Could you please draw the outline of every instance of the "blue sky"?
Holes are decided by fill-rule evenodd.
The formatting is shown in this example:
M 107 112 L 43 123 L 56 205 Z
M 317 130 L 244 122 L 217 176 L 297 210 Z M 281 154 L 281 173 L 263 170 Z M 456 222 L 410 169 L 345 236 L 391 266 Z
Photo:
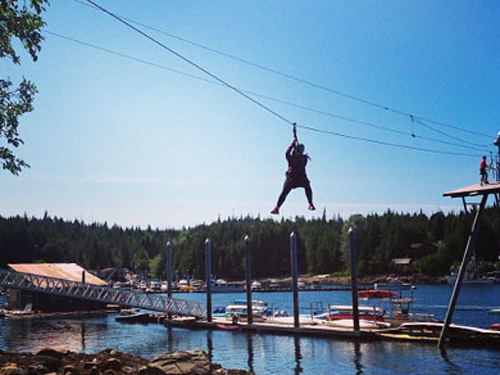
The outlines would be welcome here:
M 282 119 L 298 123 L 298 135 L 312 159 L 308 167 L 317 212 L 309 212 L 303 190 L 292 191 L 280 212 L 285 217 L 320 217 L 325 208 L 328 217 L 383 212 L 389 209 L 400 212 L 461 210 L 461 202 L 442 197 L 443 192 L 478 182 L 478 166 L 481 155 L 495 150 L 491 143 L 500 129 L 497 113 L 500 96 L 500 3 L 491 1 L 394 1 L 268 0 L 244 1 L 98 0 L 99 4 L 127 20 L 158 41 L 240 90 L 261 95 L 252 97 L 282 117 L 274 115 L 230 89 L 205 81 L 210 77 L 104 13 L 84 4 L 86 0 L 52 0 L 46 12 L 46 39 L 36 64 L 24 55 L 20 67 L 1 60 L 2 75 L 17 81 L 23 75 L 38 84 L 35 111 L 22 117 L 19 132 L 25 143 L 16 153 L 32 166 L 17 177 L 6 172 L 0 173 L 1 215 L 57 216 L 65 219 L 142 227 L 177 228 L 247 215 L 269 217 L 283 184 L 286 167 L 284 152 L 292 137 L 291 125 Z M 209 48 L 314 84 L 306 84 L 213 52 Z M 127 58 L 66 39 L 70 38 L 134 58 Z M 428 120 L 412 122 L 410 115 Z M 412 148 L 391 147 L 388 143 Z M 424 152 L 414 148 L 443 152 Z

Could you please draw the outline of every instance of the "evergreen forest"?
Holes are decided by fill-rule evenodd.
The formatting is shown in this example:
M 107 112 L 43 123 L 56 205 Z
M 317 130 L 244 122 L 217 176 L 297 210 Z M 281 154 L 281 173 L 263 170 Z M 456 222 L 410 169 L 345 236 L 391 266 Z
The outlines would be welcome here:
M 359 277 L 387 275 L 421 275 L 435 277 L 449 274 L 450 268 L 460 263 L 473 219 L 473 213 L 435 213 L 429 217 L 422 213 L 414 214 L 395 213 L 389 210 L 383 214 L 355 215 L 347 219 L 336 217 L 326 219 L 326 213 L 320 218 L 309 220 L 299 217 L 292 220 L 283 219 L 279 221 L 249 217 L 233 218 L 181 229 L 125 228 L 96 223 L 88 224 L 78 220 L 68 221 L 46 214 L 42 219 L 24 216 L 0 218 L 0 268 L 6 268 L 9 263 L 49 262 L 53 263 L 74 262 L 87 269 L 96 270 L 112 267 L 123 267 L 138 273 L 148 273 L 151 277 L 164 278 L 166 265 L 166 244 L 169 240 L 173 246 L 173 268 L 178 277 L 205 277 L 205 240 L 210 239 L 212 246 L 212 271 L 215 276 L 232 280 L 242 280 L 245 276 L 245 236 L 249 235 L 252 254 L 252 277 L 257 278 L 286 276 L 290 274 L 290 233 L 296 233 L 298 240 L 299 270 L 301 274 L 344 276 L 349 274 L 348 235 L 350 227 L 356 231 L 356 243 Z M 484 214 L 476 246 L 478 272 L 483 273 L 500 269 L 500 211 L 495 208 L 487 208 Z M 397 258 L 410 258 L 411 262 L 402 266 L 392 262 Z

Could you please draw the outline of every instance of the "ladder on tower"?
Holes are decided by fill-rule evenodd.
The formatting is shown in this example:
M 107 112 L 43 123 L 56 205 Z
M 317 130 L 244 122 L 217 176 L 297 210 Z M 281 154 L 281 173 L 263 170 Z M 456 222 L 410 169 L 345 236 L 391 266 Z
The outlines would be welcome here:
M 6 270 L 0 270 L 0 287 L 10 288 L 33 292 L 44 293 L 72 298 L 76 298 L 85 300 L 119 305 L 127 307 L 138 308 L 181 316 L 192 317 L 203 319 L 207 316 L 200 303 L 173 298 L 169 299 L 166 295 L 141 293 L 133 291 L 129 291 L 119 290 L 104 286 L 99 286 L 91 284 L 72 281 L 63 279 Z

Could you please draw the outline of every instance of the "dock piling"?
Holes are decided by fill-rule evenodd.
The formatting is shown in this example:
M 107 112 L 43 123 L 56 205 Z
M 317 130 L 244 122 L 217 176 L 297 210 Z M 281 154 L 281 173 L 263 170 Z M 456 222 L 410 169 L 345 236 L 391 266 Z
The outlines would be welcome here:
M 247 324 L 253 324 L 253 316 L 252 301 L 251 278 L 251 254 L 250 243 L 251 239 L 247 234 L 245 237 L 245 246 L 246 278 L 246 288 L 247 310 Z
M 292 283 L 293 305 L 294 327 L 297 328 L 299 327 L 299 311 L 298 288 L 298 272 L 297 249 L 297 236 L 293 231 L 290 236 L 290 242 L 291 264 Z
M 167 296 L 170 301 L 172 298 L 172 280 L 173 276 L 172 271 L 172 245 L 170 241 L 168 241 L 166 245 L 166 263 L 167 261 L 166 267 L 167 289 Z M 172 314 L 168 313 L 167 316 L 168 319 L 172 319 Z
M 166 263 L 167 261 L 166 267 L 167 289 L 167 295 L 169 299 L 172 298 L 172 267 L 172 245 L 170 241 L 169 240 L 166 244 Z
M 349 249 L 350 257 L 351 279 L 352 307 L 353 309 L 353 326 L 354 330 L 358 332 L 360 331 L 359 318 L 358 290 L 357 273 L 356 236 L 356 232 L 351 227 L 349 230 Z
M 212 322 L 212 309 L 211 280 L 212 276 L 211 267 L 211 241 L 207 238 L 205 242 L 205 259 L 206 265 L 205 263 L 206 273 L 206 316 L 208 322 Z

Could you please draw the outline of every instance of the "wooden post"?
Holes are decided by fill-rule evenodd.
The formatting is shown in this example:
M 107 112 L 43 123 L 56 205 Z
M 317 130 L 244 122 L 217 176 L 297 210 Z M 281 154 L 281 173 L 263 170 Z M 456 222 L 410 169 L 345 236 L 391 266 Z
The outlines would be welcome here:
M 300 324 L 299 323 L 299 312 L 298 289 L 298 272 L 297 249 L 297 236 L 293 231 L 290 236 L 290 242 L 291 264 L 292 287 L 293 301 L 294 327 L 298 328 Z
M 359 315 L 358 294 L 357 271 L 356 238 L 356 232 L 351 227 L 349 230 L 349 247 L 350 257 L 351 279 L 352 308 L 353 310 L 353 326 L 354 330 L 359 332 L 360 328 L 359 323 Z
M 208 239 L 206 239 L 205 244 L 205 257 L 206 265 L 205 263 L 206 273 L 206 307 L 207 321 L 212 323 L 212 312 L 211 279 L 211 241 Z
M 248 234 L 245 238 L 245 248 L 246 272 L 245 270 L 246 278 L 246 288 L 247 310 L 247 322 L 249 325 L 254 323 L 253 322 L 252 295 L 251 284 L 251 259 L 250 242 L 251 240 Z
M 166 268 L 167 288 L 168 288 L 167 293 L 168 298 L 171 299 L 172 297 L 172 281 L 173 277 L 172 272 L 172 245 L 170 241 L 168 241 L 166 245 Z
M 472 227 L 463 257 L 459 272 L 456 279 L 452 295 L 440 336 L 438 344 L 439 348 L 443 348 L 450 323 L 451 323 L 455 308 L 459 295 L 464 276 L 469 262 L 472 255 L 480 223 L 486 202 L 488 198 L 488 194 L 483 194 L 479 207 L 476 213 Z

